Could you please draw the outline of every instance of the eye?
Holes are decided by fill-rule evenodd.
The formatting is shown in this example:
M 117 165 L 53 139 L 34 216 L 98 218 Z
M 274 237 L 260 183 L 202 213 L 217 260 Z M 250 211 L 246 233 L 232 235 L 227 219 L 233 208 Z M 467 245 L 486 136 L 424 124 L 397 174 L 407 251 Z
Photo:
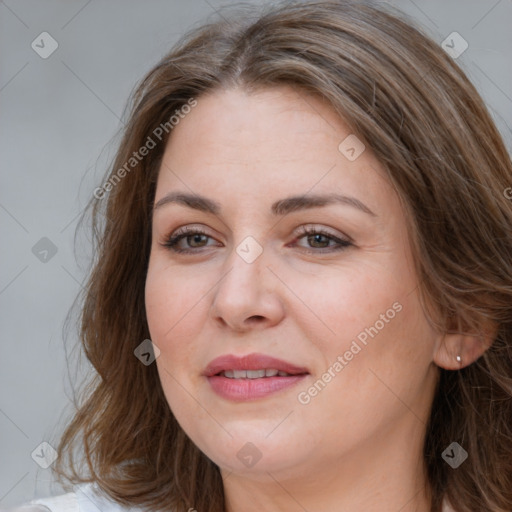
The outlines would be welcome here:
M 185 227 L 171 234 L 167 237 L 162 245 L 177 253 L 191 253 L 198 252 L 193 249 L 199 249 L 206 246 L 203 242 L 208 241 L 205 239 L 211 238 L 206 232 L 198 228 Z M 179 247 L 179 245 L 182 240 L 191 244 L 192 249 Z
M 300 226 L 298 234 L 302 236 L 297 237 L 295 241 L 307 238 L 307 242 L 316 250 L 308 250 L 303 248 L 304 252 L 313 254 L 326 252 L 339 251 L 353 245 L 351 241 L 336 236 L 324 229 L 319 229 L 309 226 Z M 200 249 L 207 246 L 208 239 L 213 238 L 200 228 L 189 227 L 185 227 L 169 235 L 161 245 L 169 249 L 174 252 L 184 254 L 191 253 L 195 253 Z M 188 248 L 179 247 L 183 239 L 189 246 Z
M 306 238 L 311 247 L 318 249 L 327 249 L 326 251 L 318 250 L 305 250 L 306 253 L 317 253 L 339 251 L 353 245 L 351 241 L 347 239 L 338 237 L 324 229 L 316 228 L 312 226 L 301 226 L 299 229 L 299 235 L 303 234 L 295 240 L 299 240 Z M 334 245 L 329 245 L 332 241 Z

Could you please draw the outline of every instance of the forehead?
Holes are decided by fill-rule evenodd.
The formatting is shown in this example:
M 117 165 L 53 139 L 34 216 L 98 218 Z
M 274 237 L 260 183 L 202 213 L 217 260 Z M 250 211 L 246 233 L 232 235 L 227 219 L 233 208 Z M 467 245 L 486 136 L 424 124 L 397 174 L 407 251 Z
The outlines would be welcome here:
M 285 195 L 328 192 L 356 195 L 362 195 L 372 201 L 371 195 L 389 193 L 389 185 L 384 171 L 368 146 L 355 136 L 330 105 L 319 98 L 288 87 L 280 87 L 249 93 L 241 89 L 233 89 L 218 91 L 197 98 L 197 104 L 173 129 L 166 147 L 160 171 L 155 202 L 164 194 L 174 189 L 211 196 L 229 194 L 233 197 L 258 197 L 271 202 L 274 190 L 280 200 Z M 352 147 L 354 151 L 346 153 Z
M 332 154 L 336 154 L 340 136 L 344 138 L 350 134 L 350 130 L 329 105 L 317 98 L 289 87 L 283 87 L 264 89 L 249 93 L 240 88 L 216 91 L 198 98 L 198 104 L 175 128 L 171 134 L 167 149 L 174 152 L 183 148 L 179 142 L 191 143 L 190 150 L 200 150 L 203 155 L 206 149 L 214 155 L 233 156 L 240 160 L 259 159 L 263 160 L 267 155 L 259 149 L 263 143 L 267 152 L 273 150 L 272 157 L 296 159 L 307 157 L 318 160 L 318 152 L 312 152 L 309 144 L 304 147 L 304 142 L 309 139 L 315 143 L 322 142 L 324 152 L 327 146 L 331 146 Z M 196 146 L 200 140 L 201 147 Z

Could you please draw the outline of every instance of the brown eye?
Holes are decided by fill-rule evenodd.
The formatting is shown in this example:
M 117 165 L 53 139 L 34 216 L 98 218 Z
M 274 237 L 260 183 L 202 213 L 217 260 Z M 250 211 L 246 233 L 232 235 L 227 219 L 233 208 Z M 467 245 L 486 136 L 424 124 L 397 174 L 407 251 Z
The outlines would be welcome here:
M 203 231 L 197 228 L 189 229 L 182 230 L 168 236 L 162 245 L 172 251 L 178 253 L 191 253 L 196 252 L 195 249 L 200 249 L 203 247 L 207 247 L 206 243 L 211 237 Z M 179 246 L 182 240 L 185 240 L 187 247 L 184 248 Z
M 314 245 L 313 246 L 313 247 L 321 248 L 328 247 L 328 243 L 332 240 L 324 234 L 318 233 L 317 234 L 309 235 L 307 237 L 309 243 Z M 320 247 L 317 245 L 315 244 L 319 244 L 322 246 Z M 321 245 L 324 244 L 327 243 L 327 245 Z M 324 239 L 323 241 L 320 239 Z
M 327 251 L 315 250 L 308 250 L 308 248 L 304 248 L 306 252 L 311 253 L 339 251 L 353 245 L 349 240 L 340 238 L 325 230 L 306 226 L 302 226 L 300 231 L 303 235 L 296 239 L 299 240 L 306 238 L 311 247 L 315 249 L 327 249 Z M 329 245 L 332 241 L 333 245 Z
M 201 238 L 204 242 L 206 237 L 207 239 L 208 237 L 206 235 L 198 233 L 199 234 L 189 235 L 185 236 L 187 237 L 183 237 L 180 239 L 185 239 L 187 242 L 192 244 L 193 247 L 195 243 L 200 244 L 201 244 Z M 200 247 L 203 245 L 199 245 Z

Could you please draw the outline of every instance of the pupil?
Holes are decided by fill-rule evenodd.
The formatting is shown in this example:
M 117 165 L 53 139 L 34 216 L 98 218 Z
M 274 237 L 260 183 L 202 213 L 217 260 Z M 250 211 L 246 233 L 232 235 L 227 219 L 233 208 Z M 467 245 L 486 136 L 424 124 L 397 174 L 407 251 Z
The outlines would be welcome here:
M 311 236 L 314 240 L 313 244 L 318 242 L 318 243 L 322 244 L 322 241 L 318 239 L 320 238 L 320 239 L 325 236 L 321 234 L 314 234 L 316 235 L 311 235 Z M 325 240 L 324 243 L 325 245 Z
M 193 241 L 192 245 L 197 242 L 198 243 L 202 242 L 201 241 L 201 237 L 205 236 L 200 234 L 194 234 L 196 235 L 192 235 L 192 237 L 191 237 Z

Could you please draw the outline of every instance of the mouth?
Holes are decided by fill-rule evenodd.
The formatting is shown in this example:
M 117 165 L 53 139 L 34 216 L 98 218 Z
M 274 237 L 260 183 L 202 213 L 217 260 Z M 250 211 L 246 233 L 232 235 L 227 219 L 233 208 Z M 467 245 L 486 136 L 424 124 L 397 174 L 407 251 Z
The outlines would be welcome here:
M 261 354 L 250 354 L 242 357 L 231 355 L 227 355 L 214 359 L 207 367 L 204 372 L 214 392 L 225 399 L 236 402 L 259 399 L 293 386 L 310 374 L 307 368 L 297 366 L 289 362 Z
M 307 368 L 297 366 L 287 361 L 262 354 L 254 353 L 242 356 L 228 354 L 218 357 L 210 362 L 204 371 L 204 375 L 208 377 L 222 374 L 222 376 L 229 378 L 246 378 L 253 379 L 280 376 L 290 376 L 310 373 Z
M 275 376 L 284 377 L 294 375 L 289 373 L 275 369 L 260 369 L 256 370 L 226 370 L 218 373 L 217 375 L 232 379 L 253 379 L 275 377 Z

